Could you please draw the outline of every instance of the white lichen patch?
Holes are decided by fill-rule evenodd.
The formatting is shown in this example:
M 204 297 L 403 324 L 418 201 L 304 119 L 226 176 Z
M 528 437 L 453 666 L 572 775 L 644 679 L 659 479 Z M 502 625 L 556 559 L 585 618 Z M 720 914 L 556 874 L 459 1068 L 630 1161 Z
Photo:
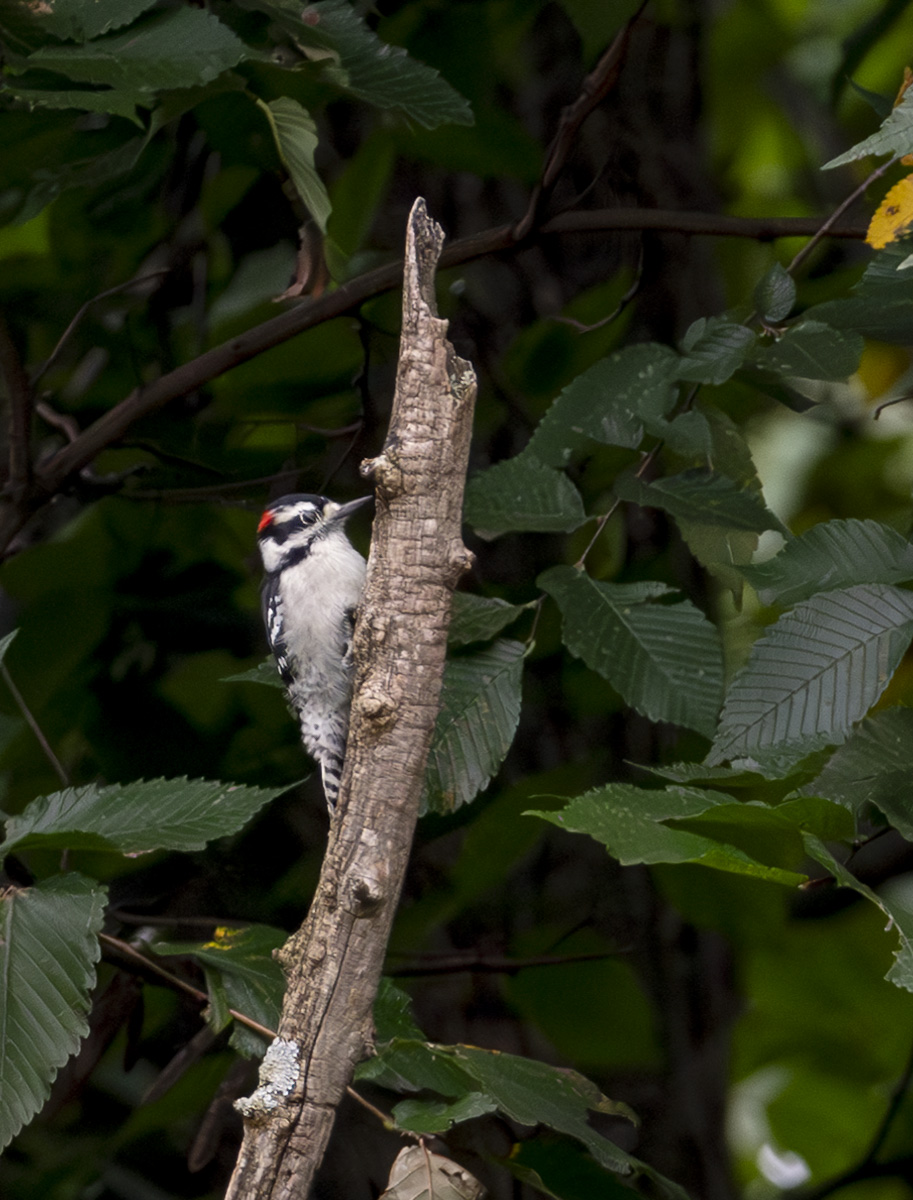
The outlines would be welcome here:
M 254 1119 L 265 1116 L 277 1108 L 282 1100 L 288 1096 L 294 1087 L 297 1079 L 297 1064 L 300 1052 L 299 1047 L 295 1042 L 275 1037 L 267 1050 L 259 1070 L 259 1085 L 250 1097 L 237 1099 L 233 1107 L 245 1117 Z

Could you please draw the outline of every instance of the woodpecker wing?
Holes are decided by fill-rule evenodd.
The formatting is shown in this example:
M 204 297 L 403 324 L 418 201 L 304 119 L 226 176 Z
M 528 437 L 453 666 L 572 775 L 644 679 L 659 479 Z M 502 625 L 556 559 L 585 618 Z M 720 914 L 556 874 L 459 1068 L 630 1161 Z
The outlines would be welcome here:
M 282 632 L 284 628 L 283 608 L 280 590 L 280 581 L 278 575 L 266 576 L 262 587 L 261 596 L 262 614 L 268 641 L 275 658 L 280 676 L 287 687 L 294 683 L 294 677 L 288 657 L 287 646 Z

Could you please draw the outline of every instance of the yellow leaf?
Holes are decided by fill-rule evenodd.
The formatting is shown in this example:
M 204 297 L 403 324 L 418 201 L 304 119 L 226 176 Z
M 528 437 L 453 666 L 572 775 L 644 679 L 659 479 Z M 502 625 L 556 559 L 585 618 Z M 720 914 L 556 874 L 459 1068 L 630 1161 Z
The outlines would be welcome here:
M 902 180 L 891 189 L 882 201 L 871 221 L 866 236 L 866 241 L 873 249 L 880 249 L 898 240 L 908 233 L 913 222 L 913 174 Z

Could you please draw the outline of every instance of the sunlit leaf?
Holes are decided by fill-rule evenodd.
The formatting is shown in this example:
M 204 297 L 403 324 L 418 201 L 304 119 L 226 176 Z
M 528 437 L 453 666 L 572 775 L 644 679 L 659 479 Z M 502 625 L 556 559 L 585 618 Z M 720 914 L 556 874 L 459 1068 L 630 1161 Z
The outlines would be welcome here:
M 28 888 L 10 888 L 0 893 L 0 1150 L 6 1145 L 43 1105 L 59 1068 L 77 1051 L 88 1030 L 90 995 L 95 979 L 95 966 L 100 956 L 98 936 L 104 917 L 106 890 L 80 875 L 71 872 Z
M 707 761 L 711 765 L 733 760 L 750 759 L 773 748 L 803 754 L 816 745 L 840 743 L 880 696 L 913 637 L 913 594 L 886 585 L 859 585 L 813 596 L 769 627 L 753 646 L 748 664 L 735 678 L 727 694 L 716 739 Z
M 913 176 L 907 176 L 892 187 L 882 200 L 870 221 L 866 237 L 867 244 L 878 250 L 906 236 L 913 225 Z
M 655 602 L 673 591 L 660 583 L 611 584 L 598 582 L 576 568 L 560 566 L 547 569 L 537 583 L 556 600 L 563 614 L 563 639 L 570 650 L 610 682 L 627 704 L 656 721 L 667 721 L 713 735 L 722 698 L 723 663 L 721 645 L 714 626 L 686 599 L 668 605 Z
M 907 92 L 899 104 L 894 107 L 877 132 L 854 146 L 849 150 L 824 164 L 822 169 L 832 169 L 871 155 L 904 155 L 913 152 L 913 92 Z

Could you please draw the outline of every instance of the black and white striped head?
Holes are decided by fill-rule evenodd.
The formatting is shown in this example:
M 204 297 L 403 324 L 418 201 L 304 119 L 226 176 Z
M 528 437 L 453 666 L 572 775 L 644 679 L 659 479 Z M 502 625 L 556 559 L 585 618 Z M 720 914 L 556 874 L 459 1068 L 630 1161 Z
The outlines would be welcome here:
M 258 525 L 258 541 L 265 571 L 269 574 L 296 564 L 306 558 L 318 541 L 337 536 L 345 538 L 344 529 L 345 522 L 352 513 L 370 501 L 372 497 L 362 497 L 341 505 L 323 496 L 308 494 L 290 494 L 273 501 L 264 511 Z

